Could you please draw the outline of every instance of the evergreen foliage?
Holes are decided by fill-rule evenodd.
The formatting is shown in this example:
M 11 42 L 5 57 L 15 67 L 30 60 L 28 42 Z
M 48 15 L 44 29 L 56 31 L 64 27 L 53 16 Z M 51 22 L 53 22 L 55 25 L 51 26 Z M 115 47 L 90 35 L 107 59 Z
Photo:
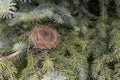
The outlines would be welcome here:
M 120 78 L 120 0 L 0 0 L 0 80 L 119 80 Z M 52 25 L 52 28 L 56 29 L 56 30 L 59 35 L 58 44 L 54 49 L 48 50 L 39 50 L 34 48 L 30 45 L 29 36 L 32 30 L 35 25 L 44 25 L 42 24 L 48 25 Z M 50 35 L 47 36 L 50 38 Z

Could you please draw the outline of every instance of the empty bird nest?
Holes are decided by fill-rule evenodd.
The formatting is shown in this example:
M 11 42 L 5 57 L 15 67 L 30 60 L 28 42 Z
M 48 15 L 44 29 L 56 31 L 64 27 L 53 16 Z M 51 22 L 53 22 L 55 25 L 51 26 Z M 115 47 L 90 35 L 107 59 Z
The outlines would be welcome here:
M 58 38 L 59 36 L 55 29 L 52 28 L 48 25 L 36 25 L 36 27 L 35 25 L 31 31 L 29 38 L 30 43 L 35 49 L 42 50 L 48 50 L 53 48 L 56 47 L 56 46 L 58 42 Z

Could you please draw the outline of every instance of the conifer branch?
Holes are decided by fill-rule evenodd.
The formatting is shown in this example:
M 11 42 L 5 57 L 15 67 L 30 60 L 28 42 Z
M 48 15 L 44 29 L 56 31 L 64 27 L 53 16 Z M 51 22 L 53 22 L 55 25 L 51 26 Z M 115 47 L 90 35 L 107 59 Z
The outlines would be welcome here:
M 17 51 L 13 53 L 8 56 L 1 57 L 0 60 L 0 61 L 4 59 L 8 59 L 8 60 L 13 58 L 21 54 L 23 52 L 21 51 Z

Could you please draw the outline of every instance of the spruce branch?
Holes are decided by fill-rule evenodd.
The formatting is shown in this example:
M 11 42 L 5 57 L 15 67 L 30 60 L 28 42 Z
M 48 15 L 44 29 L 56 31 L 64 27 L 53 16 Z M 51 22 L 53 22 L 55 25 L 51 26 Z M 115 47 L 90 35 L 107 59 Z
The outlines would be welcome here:
M 54 71 L 54 67 L 53 64 L 54 66 L 52 59 L 49 57 L 44 58 L 44 61 L 42 62 L 43 64 L 42 72 L 45 73 Z
M 17 72 L 17 70 L 15 66 L 11 61 L 5 59 L 1 61 L 0 62 L 5 65 L 2 66 L 0 63 L 0 67 L 1 71 L 0 69 L 0 74 L 2 74 L 3 78 L 3 80 L 6 79 L 12 80 L 16 80 L 15 75 Z
M 13 58 L 21 54 L 23 52 L 21 51 L 17 51 L 13 53 L 8 56 L 2 57 L 1 56 L 0 61 L 4 59 L 8 59 L 8 60 Z
M 120 0 L 114 0 L 116 5 L 116 8 L 117 16 L 120 17 Z
M 32 1 L 30 0 L 19 0 L 22 2 L 26 3 L 27 1 L 30 2 Z
M 95 15 L 94 15 L 88 11 L 85 7 L 86 6 L 81 5 L 80 7 L 83 14 L 84 14 L 89 17 L 95 17 Z
M 99 0 L 100 4 L 99 4 L 101 12 L 100 13 L 101 18 L 103 21 L 107 19 L 108 15 L 107 12 L 107 8 L 108 6 L 107 5 L 109 4 L 109 0 Z
M 46 74 L 42 77 L 44 78 L 40 80 L 55 80 L 53 79 L 60 80 L 66 80 L 68 79 L 64 76 L 57 73 L 59 72 L 50 72 Z
M 44 5 L 42 4 L 33 10 L 34 11 L 19 13 L 21 12 L 16 13 L 14 18 L 11 20 L 9 25 L 12 26 L 21 22 L 31 22 L 40 21 L 38 22 L 47 21 L 52 22 L 60 24 L 64 24 L 74 26 L 76 23 L 75 19 L 71 16 L 70 12 L 65 8 L 63 7 L 59 7 L 56 5 L 55 5 L 44 3 Z
M 34 10 L 30 12 L 26 13 L 25 12 L 23 13 L 16 13 L 15 18 L 14 18 L 11 20 L 9 25 L 12 26 L 21 22 L 30 22 L 34 21 L 32 22 L 36 21 L 40 21 L 46 18 L 48 18 L 48 19 L 52 17 L 53 13 L 52 11 L 48 9 L 43 9 L 45 10 Z
M 17 4 L 12 1 L 14 0 L 0 0 L 0 18 L 10 18 L 10 20 L 15 13 L 16 9 L 15 5 Z
M 0 60 L 7 59 L 8 59 L 8 60 L 18 56 L 27 48 L 27 44 L 23 42 L 19 42 L 13 45 L 13 51 L 17 51 L 7 56 L 4 56 L 0 58 Z

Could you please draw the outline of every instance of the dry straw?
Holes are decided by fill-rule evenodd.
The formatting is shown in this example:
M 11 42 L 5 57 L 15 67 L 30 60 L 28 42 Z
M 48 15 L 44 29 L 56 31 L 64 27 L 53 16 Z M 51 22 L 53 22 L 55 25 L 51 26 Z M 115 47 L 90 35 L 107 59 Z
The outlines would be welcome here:
M 36 27 L 35 25 L 31 31 L 29 38 L 30 44 L 34 46 L 34 48 L 41 50 L 48 50 L 53 48 L 56 47 L 56 46 L 58 42 L 58 36 L 59 36 L 55 29 L 52 28 L 48 25 L 36 25 Z

